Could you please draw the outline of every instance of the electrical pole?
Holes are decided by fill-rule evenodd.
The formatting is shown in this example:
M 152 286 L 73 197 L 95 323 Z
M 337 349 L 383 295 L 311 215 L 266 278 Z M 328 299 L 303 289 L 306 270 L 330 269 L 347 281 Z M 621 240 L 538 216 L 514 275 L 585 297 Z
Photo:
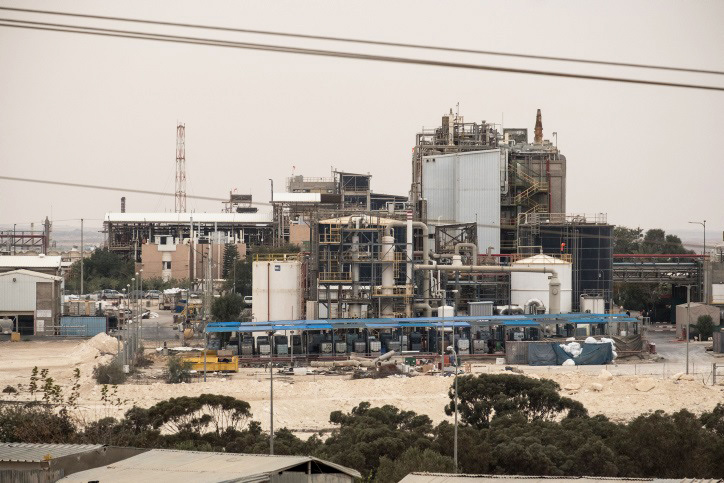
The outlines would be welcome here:
M 84 219 L 81 218 L 81 232 L 80 255 L 80 295 L 81 299 L 84 292 Z
M 689 332 L 691 324 L 690 313 L 690 295 L 691 285 L 687 285 L 687 322 L 685 330 L 684 330 L 686 338 L 686 374 L 689 374 L 689 342 L 690 336 Z
M 270 455 L 274 455 L 274 425 L 273 392 L 273 367 L 274 345 L 274 332 L 273 330 L 269 332 L 270 342 L 270 408 Z

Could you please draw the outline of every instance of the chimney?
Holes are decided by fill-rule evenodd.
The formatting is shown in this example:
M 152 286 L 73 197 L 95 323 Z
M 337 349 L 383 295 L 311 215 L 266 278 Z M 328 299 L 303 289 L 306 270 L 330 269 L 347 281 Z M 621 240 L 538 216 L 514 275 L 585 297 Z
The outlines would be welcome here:
M 536 121 L 534 133 L 534 144 L 543 144 L 543 131 L 541 111 L 539 108 L 536 115 Z
M 121 213 L 125 213 L 126 211 L 126 197 L 121 197 Z

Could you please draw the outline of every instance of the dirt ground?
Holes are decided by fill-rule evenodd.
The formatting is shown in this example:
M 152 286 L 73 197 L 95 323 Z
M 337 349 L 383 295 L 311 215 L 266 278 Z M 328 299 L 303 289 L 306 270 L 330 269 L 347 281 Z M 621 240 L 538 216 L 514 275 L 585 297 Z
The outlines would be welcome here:
M 72 382 L 73 369 L 79 368 L 81 372 L 81 387 L 80 410 L 84 418 L 93 419 L 108 416 L 119 416 L 134 404 L 144 408 L 171 397 L 209 393 L 229 395 L 249 402 L 255 419 L 267 429 L 269 420 L 269 374 L 262 369 L 247 368 L 231 376 L 209 375 L 207 382 L 197 381 L 185 384 L 172 385 L 162 382 L 164 358 L 153 354 L 154 366 L 144 370 L 144 378 L 119 386 L 117 396 L 121 401 L 120 406 L 110 406 L 101 402 L 101 389 L 92 378 L 93 366 L 110 360 L 117 344 L 114 339 L 84 341 L 36 341 L 13 343 L 0 341 L 0 388 L 22 384 L 27 388 L 32 367 L 47 368 L 54 380 L 68 391 Z M 673 376 L 685 368 L 678 360 L 665 359 L 659 362 L 623 363 L 606 366 L 564 367 L 516 367 L 526 375 L 553 379 L 561 385 L 564 394 L 583 403 L 591 414 L 603 414 L 615 420 L 627 420 L 647 412 L 661 409 L 670 412 L 685 408 L 696 413 L 712 409 L 719 402 L 724 401 L 724 384 L 711 385 L 711 361 L 717 360 L 704 352 L 701 345 L 696 347 L 697 373 L 692 380 L 676 380 Z M 436 375 L 421 375 L 414 377 L 393 376 L 383 379 L 353 379 L 348 375 L 314 375 L 296 376 L 275 374 L 274 381 L 275 428 L 287 427 L 301 434 L 330 428 L 329 413 L 335 410 L 348 411 L 361 402 L 368 401 L 375 405 L 391 404 L 399 408 L 429 415 L 436 423 L 446 419 L 443 410 L 453 378 Z M 505 371 L 505 367 L 491 364 L 476 364 L 471 367 L 473 373 Z M 2 394 L 2 399 L 26 399 L 30 397 L 26 390 L 16 395 Z

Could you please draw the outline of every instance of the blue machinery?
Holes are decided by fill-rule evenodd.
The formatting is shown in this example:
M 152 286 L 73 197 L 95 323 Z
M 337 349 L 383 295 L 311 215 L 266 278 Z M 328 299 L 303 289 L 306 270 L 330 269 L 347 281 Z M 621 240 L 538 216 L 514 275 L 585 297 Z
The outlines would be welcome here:
M 579 325 L 595 327 L 605 332 L 610 323 L 633 325 L 635 331 L 639 320 L 622 314 L 575 314 L 511 315 L 397 318 L 322 319 L 314 320 L 284 320 L 268 322 L 213 322 L 208 324 L 205 330 L 220 350 L 224 344 L 242 356 L 268 356 L 272 354 L 276 357 L 299 356 L 343 356 L 351 352 L 370 355 L 378 355 L 389 350 L 416 352 L 422 354 L 439 353 L 441 348 L 453 343 L 460 354 L 492 354 L 500 350 L 505 340 L 539 340 L 545 328 L 562 337 L 574 335 Z M 514 333 L 520 337 L 513 338 Z

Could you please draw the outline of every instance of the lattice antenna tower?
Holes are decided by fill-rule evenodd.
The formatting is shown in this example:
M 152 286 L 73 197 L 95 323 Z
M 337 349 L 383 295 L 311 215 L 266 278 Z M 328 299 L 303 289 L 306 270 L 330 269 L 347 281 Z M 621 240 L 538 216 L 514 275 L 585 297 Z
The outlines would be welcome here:
M 185 124 L 178 123 L 177 128 L 176 155 L 176 170 L 175 193 L 175 212 L 182 213 L 187 211 L 186 204 L 186 190 L 185 147 Z

